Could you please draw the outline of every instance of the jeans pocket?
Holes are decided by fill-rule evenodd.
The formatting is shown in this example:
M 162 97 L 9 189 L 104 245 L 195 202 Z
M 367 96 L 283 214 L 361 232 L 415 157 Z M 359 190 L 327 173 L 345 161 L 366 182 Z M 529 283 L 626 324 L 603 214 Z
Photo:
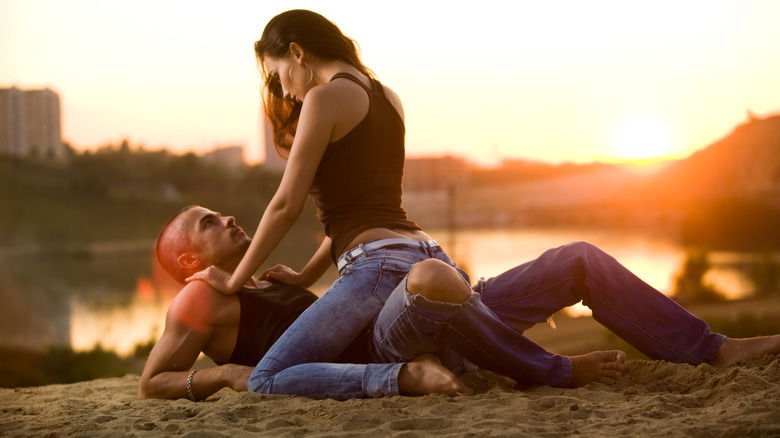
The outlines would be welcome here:
M 381 262 L 379 268 L 379 274 L 373 292 L 372 292 L 374 296 L 383 306 L 390 295 L 395 289 L 401 281 L 408 273 L 412 265 L 389 262 Z

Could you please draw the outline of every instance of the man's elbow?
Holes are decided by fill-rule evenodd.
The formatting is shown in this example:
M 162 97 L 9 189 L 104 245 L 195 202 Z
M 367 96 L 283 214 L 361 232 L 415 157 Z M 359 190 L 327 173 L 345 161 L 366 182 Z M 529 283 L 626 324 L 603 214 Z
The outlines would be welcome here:
M 153 398 L 150 393 L 149 390 L 148 386 L 148 382 L 142 380 L 139 385 L 138 394 L 138 398 L 142 400 L 145 399 Z
M 149 379 L 142 378 L 139 384 L 138 394 L 138 398 L 142 400 L 147 399 L 162 398 L 154 390 L 154 388 Z

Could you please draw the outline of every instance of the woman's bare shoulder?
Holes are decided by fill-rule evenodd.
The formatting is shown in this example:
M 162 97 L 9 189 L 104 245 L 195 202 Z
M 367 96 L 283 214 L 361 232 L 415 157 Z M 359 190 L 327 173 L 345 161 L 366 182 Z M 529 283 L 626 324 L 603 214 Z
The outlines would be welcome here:
M 402 119 L 404 119 L 404 112 L 402 102 L 400 96 L 393 90 L 389 87 L 383 84 L 384 93 L 389 102 L 395 107 L 397 112 L 398 112 Z

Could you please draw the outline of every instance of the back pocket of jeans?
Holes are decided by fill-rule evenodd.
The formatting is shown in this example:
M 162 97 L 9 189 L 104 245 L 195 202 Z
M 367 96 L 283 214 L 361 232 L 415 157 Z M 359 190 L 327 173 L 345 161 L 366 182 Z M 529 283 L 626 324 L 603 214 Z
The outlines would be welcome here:
M 373 292 L 374 297 L 383 305 L 387 300 L 390 295 L 395 289 L 410 269 L 411 265 L 405 265 L 389 262 L 381 262 L 380 267 L 379 276 L 375 285 Z

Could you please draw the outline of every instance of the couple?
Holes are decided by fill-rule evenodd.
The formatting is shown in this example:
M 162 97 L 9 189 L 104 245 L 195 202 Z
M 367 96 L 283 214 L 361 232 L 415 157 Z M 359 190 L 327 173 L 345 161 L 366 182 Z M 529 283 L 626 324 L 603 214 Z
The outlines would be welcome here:
M 334 352 L 332 363 L 310 364 L 328 371 L 325 375 L 303 369 L 290 388 L 269 392 L 338 399 L 390 395 L 415 395 L 433 393 L 464 395 L 472 393 L 455 374 L 481 367 L 512 377 L 522 384 L 547 384 L 555 386 L 581 386 L 592 382 L 611 383 L 619 377 L 625 355 L 617 351 L 597 352 L 570 358 L 549 354 L 522 336 L 522 331 L 564 307 L 582 301 L 592 309 L 595 318 L 652 358 L 684 363 L 726 366 L 747 358 L 780 350 L 778 337 L 733 339 L 710 333 L 707 325 L 637 278 L 609 256 L 588 243 L 578 242 L 545 252 L 539 258 L 469 288 L 458 270 L 432 257 L 416 264 L 389 297 L 369 330 L 361 334 L 340 353 Z M 152 351 L 143 372 L 139 394 L 143 398 L 177 398 L 204 399 L 225 386 L 241 392 L 270 346 L 318 298 L 303 288 L 277 282 L 251 278 L 238 293 L 226 296 L 200 280 L 187 283 L 169 306 L 164 333 Z M 216 266 L 231 273 L 244 256 L 251 240 L 233 220 L 200 206 L 190 206 L 176 214 L 165 227 L 158 241 L 157 254 L 161 265 L 180 283 L 205 266 Z M 339 328 L 340 311 L 324 318 L 322 337 L 338 339 L 343 335 Z M 189 371 L 201 351 L 221 365 L 196 371 Z M 372 366 L 397 370 L 396 379 L 376 382 Z
M 726 364 L 740 358 L 730 354 L 733 343 L 709 331 L 706 325 L 628 272 L 607 255 L 582 242 L 562 247 L 490 280 L 478 282 L 473 292 L 444 251 L 407 215 L 401 203 L 405 132 L 403 107 L 397 94 L 379 82 L 359 58 L 356 43 L 325 17 L 307 10 L 290 10 L 271 19 L 254 47 L 264 86 L 263 106 L 273 129 L 274 143 L 288 163 L 277 192 L 269 203 L 251 241 L 230 219 L 201 208 L 189 209 L 177 216 L 164 230 L 157 247 L 161 262 L 181 281 L 190 281 L 169 308 L 165 332 L 150 356 L 141 381 L 141 396 L 200 399 L 225 386 L 265 393 L 341 398 L 439 392 L 454 394 L 469 392 L 448 369 L 458 372 L 473 365 L 509 376 L 523 384 L 574 385 L 596 381 L 614 381 L 625 357 L 621 352 L 597 352 L 576 359 L 550 354 L 521 335 L 524 330 L 566 306 L 583 300 L 598 320 L 651 357 L 678 362 Z M 261 274 L 260 283 L 252 277 L 300 216 L 308 195 L 313 199 L 327 238 L 300 273 L 280 265 Z M 341 276 L 317 301 L 304 292 L 335 262 Z M 220 363 L 235 363 L 239 355 L 250 368 L 228 365 L 196 372 L 188 370 L 201 350 Z M 747 341 L 753 353 L 777 351 L 780 337 Z M 247 288 L 272 288 L 273 303 L 258 302 Z M 425 386 L 436 380 L 430 375 L 445 376 L 443 385 Z M 244 344 L 256 349 L 251 360 L 245 356 Z M 427 353 L 437 353 L 443 365 Z M 269 286 L 268 279 L 285 284 Z

